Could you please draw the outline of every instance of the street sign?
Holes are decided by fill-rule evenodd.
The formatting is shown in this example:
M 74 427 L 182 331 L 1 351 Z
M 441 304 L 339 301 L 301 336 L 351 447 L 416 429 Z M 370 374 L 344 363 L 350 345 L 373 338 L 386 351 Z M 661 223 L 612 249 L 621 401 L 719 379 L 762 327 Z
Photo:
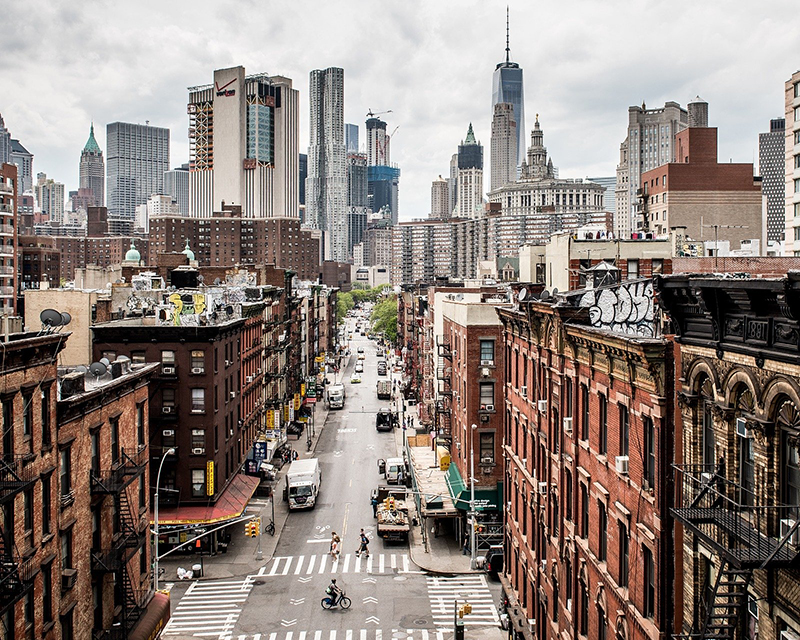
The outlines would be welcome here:
M 296 393 L 295 395 L 294 393 L 294 410 L 296 411 L 300 409 L 301 403 L 301 394 Z M 300 386 L 303 387 L 303 385 Z
M 206 477 L 207 479 L 207 496 L 214 496 L 214 462 L 210 459 L 207 463 Z
M 267 443 L 262 441 L 256 441 L 254 444 L 254 460 L 258 463 L 266 458 L 267 452 Z

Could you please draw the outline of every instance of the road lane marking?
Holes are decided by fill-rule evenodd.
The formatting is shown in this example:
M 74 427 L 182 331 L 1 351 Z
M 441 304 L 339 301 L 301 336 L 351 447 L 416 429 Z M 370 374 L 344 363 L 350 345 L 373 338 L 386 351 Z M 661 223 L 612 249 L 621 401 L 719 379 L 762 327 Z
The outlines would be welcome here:
M 330 540 L 324 538 L 322 539 L 309 539 L 305 542 L 309 544 L 318 543 L 328 543 L 329 541 Z
M 302 555 L 298 557 L 298 560 L 294 575 L 298 575 L 301 573 L 303 561 L 305 557 L 306 556 Z

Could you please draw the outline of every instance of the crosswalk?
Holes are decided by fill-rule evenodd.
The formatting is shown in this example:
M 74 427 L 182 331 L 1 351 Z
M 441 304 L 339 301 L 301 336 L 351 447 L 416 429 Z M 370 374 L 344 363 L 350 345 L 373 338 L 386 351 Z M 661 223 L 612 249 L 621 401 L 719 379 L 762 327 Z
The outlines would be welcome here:
M 253 577 L 249 576 L 240 580 L 205 582 L 193 582 L 178 603 L 163 631 L 164 636 L 189 636 L 215 638 L 229 638 L 240 615 L 242 608 L 253 586 Z
M 333 560 L 329 554 L 314 554 L 312 555 L 286 556 L 277 556 L 273 558 L 272 562 L 260 569 L 257 575 L 261 577 L 268 577 L 294 575 L 365 573 L 377 574 L 392 573 L 412 573 L 412 566 L 407 554 L 373 554 L 368 557 L 351 554 L 341 555 L 337 560 Z
M 485 576 L 473 574 L 469 575 L 444 577 L 432 576 L 427 576 L 427 586 L 434 625 L 438 627 L 452 627 L 454 619 L 454 608 L 456 600 L 460 603 L 467 602 L 472 605 L 472 613 L 464 617 L 464 625 L 477 626 L 499 625 L 499 615 Z
M 429 630 L 425 629 L 350 629 L 344 630 L 288 631 L 247 634 L 234 634 L 227 636 L 225 640 L 444 640 L 446 633 L 452 630 L 444 629 Z

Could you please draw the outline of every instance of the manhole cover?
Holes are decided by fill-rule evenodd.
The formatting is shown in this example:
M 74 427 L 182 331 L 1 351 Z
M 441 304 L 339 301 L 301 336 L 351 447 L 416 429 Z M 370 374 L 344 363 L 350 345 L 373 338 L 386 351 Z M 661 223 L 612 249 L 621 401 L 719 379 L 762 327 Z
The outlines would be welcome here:
M 426 618 L 422 618 L 420 619 L 416 619 L 414 620 L 414 624 L 420 626 L 427 624 L 428 620 Z
M 253 583 L 254 586 L 260 586 L 265 584 L 265 581 L 261 580 L 255 580 Z

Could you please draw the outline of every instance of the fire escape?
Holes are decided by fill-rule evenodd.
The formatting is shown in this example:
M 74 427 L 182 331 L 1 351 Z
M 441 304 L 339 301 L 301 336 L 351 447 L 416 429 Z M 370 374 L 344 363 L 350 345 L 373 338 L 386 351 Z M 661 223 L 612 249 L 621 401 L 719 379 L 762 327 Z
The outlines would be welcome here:
M 131 454 L 122 449 L 118 462 L 113 465 L 111 470 L 90 471 L 92 497 L 102 500 L 108 495 L 114 502 L 114 534 L 110 543 L 101 549 L 93 549 L 91 556 L 91 570 L 100 580 L 104 574 L 113 574 L 116 587 L 115 600 L 119 611 L 112 629 L 94 629 L 93 640 L 125 640 L 138 621 L 146 608 L 148 592 L 142 592 L 138 585 L 134 585 L 128 569 L 129 564 L 148 542 L 148 515 L 139 517 L 137 504 L 130 504 L 127 488 L 143 475 L 147 462 L 147 448 Z
M 670 510 L 688 532 L 693 534 L 715 551 L 719 558 L 715 581 L 708 588 L 703 615 L 699 615 L 697 625 L 689 633 L 675 637 L 696 640 L 731 640 L 744 621 L 748 600 L 747 592 L 754 570 L 785 568 L 796 560 L 798 553 L 798 528 L 797 507 L 777 504 L 767 495 L 762 495 L 727 479 L 725 462 L 723 458 L 718 465 L 673 465 L 676 472 L 676 485 L 679 492 L 678 507 Z
M 437 343 L 437 369 L 436 374 L 438 389 L 438 396 L 435 409 L 437 429 L 440 434 L 449 440 L 452 440 L 451 414 L 452 390 L 452 353 L 449 342 Z
M 3 530 L 0 536 L 0 617 L 4 616 L 11 607 L 32 590 L 33 584 L 32 561 L 21 558 L 16 551 L 13 530 L 9 531 Z M 0 504 L 4 510 L 14 508 L 13 499 L 20 492 L 33 485 L 36 478 L 31 467 L 25 467 L 22 460 L 27 456 L 16 456 L 10 455 L 0 458 Z

